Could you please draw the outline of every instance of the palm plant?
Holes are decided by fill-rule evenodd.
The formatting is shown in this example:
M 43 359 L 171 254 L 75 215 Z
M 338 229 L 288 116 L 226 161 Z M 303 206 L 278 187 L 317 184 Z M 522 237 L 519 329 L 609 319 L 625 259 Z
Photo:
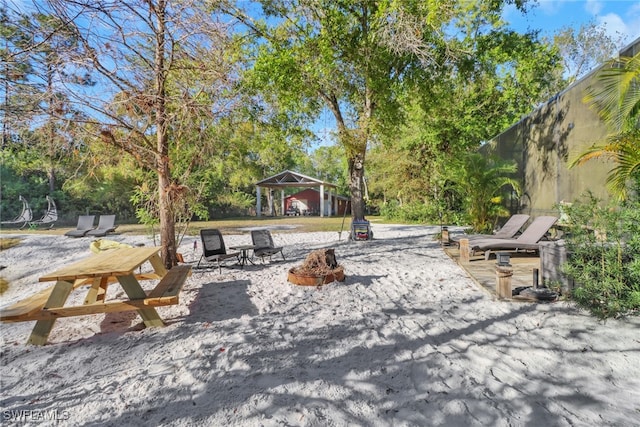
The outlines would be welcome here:
M 502 203 L 501 192 L 505 186 L 509 186 L 520 196 L 520 184 L 512 176 L 517 170 L 517 166 L 513 163 L 507 163 L 491 157 L 487 157 L 475 152 L 464 156 L 456 168 L 454 174 L 451 178 L 462 197 L 470 223 L 477 232 L 485 232 L 491 230 L 497 217 L 508 214 Z
M 609 66 L 601 70 L 596 77 L 597 85 L 590 87 L 584 101 L 596 109 L 611 131 L 603 143 L 595 145 L 579 155 L 569 166 L 573 167 L 582 164 L 594 158 L 607 158 L 612 160 L 617 164 L 609 173 L 607 183 L 612 194 L 622 200 L 627 199 L 628 189 L 626 183 L 640 172 L 640 109 L 640 53 L 632 57 L 624 57 L 610 61 Z

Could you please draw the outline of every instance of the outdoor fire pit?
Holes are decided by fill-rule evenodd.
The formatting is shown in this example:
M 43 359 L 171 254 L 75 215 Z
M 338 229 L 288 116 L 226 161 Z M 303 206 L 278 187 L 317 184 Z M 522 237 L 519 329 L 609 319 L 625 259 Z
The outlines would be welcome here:
M 311 252 L 307 257 L 301 266 L 291 268 L 288 272 L 288 281 L 295 285 L 306 286 L 318 286 L 336 281 L 345 281 L 344 268 L 337 263 L 334 249 L 322 249 Z

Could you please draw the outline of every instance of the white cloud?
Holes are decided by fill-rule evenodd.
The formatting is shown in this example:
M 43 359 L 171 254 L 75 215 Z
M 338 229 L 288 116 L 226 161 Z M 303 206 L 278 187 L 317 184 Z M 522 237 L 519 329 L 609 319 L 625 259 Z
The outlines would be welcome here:
M 625 43 L 629 43 L 639 36 L 638 31 L 640 20 L 640 18 L 636 18 L 635 21 L 629 21 L 625 22 L 620 16 L 614 13 L 611 13 L 604 15 L 597 18 L 598 25 L 604 28 L 606 33 L 611 36 L 614 40 L 621 36 L 624 42 Z
M 640 37 L 640 2 L 634 2 L 632 6 L 627 10 L 626 15 L 628 17 L 627 22 L 627 33 L 629 37 L 627 41 L 630 43 Z
M 539 8 L 544 14 L 549 16 L 556 15 L 562 7 L 565 0 L 540 0 L 537 4 Z
M 602 27 L 608 35 L 610 35 L 614 40 L 621 37 L 624 43 L 630 43 L 640 36 L 640 2 L 620 2 L 617 4 L 629 4 L 630 6 L 625 11 L 621 10 L 617 10 L 618 13 L 608 13 L 600 15 L 605 5 L 601 0 L 588 0 L 585 6 L 585 10 L 594 16 L 598 25 Z
M 603 9 L 604 5 L 603 4 L 600 0 L 588 0 L 585 5 L 585 10 L 590 14 L 594 16 L 599 15 L 599 14 Z

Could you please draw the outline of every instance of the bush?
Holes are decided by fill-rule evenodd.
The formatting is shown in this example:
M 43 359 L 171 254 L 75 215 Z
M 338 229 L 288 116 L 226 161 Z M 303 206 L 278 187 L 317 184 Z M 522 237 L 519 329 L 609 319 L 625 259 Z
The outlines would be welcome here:
M 380 208 L 380 215 L 386 219 L 392 221 L 396 221 L 404 223 L 414 223 L 437 224 L 454 224 L 460 221 L 460 214 L 440 208 L 437 203 L 428 204 L 418 201 L 402 204 L 394 200 L 383 204 Z
M 570 296 L 579 306 L 588 310 L 593 315 L 603 319 L 630 314 L 638 314 L 640 310 L 640 205 L 636 202 L 621 205 L 600 206 L 595 197 L 589 196 L 588 201 L 565 207 L 568 214 L 568 234 L 565 238 L 570 255 L 568 262 L 563 267 L 563 271 L 574 280 L 578 286 Z

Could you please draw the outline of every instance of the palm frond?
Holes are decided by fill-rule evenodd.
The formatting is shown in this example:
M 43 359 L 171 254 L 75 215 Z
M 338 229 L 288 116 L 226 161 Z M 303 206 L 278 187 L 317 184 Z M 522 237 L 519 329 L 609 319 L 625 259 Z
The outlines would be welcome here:
M 595 107 L 605 122 L 615 131 L 621 131 L 630 116 L 636 115 L 640 109 L 640 53 L 632 57 L 624 57 L 610 61 L 607 67 L 598 72 L 596 79 L 596 84 L 588 89 L 585 101 Z
M 582 165 L 590 160 L 598 158 L 606 158 L 614 160 L 617 158 L 617 154 L 620 146 L 616 143 L 610 143 L 602 145 L 595 145 L 583 152 L 575 159 L 569 164 L 569 169 L 579 165 Z

